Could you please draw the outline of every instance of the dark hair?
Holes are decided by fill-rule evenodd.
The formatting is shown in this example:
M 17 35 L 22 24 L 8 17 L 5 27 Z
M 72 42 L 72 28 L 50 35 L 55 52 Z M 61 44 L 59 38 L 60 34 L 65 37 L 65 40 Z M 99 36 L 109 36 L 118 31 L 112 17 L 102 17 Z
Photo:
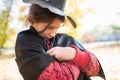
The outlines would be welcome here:
M 29 13 L 27 20 L 28 22 L 32 21 L 33 22 L 50 22 L 55 18 L 57 18 L 64 22 L 65 21 L 65 17 L 63 16 L 58 15 L 51 12 L 46 8 L 42 8 L 38 5 L 36 4 L 32 4 L 30 8 Z

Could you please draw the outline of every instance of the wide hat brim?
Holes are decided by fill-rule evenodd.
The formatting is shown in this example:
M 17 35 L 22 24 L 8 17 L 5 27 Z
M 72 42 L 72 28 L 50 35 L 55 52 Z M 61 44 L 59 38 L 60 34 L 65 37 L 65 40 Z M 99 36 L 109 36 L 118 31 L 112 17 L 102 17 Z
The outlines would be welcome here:
M 76 28 L 76 24 L 74 20 L 69 16 L 64 13 L 65 12 L 49 4 L 49 1 L 48 3 L 49 0 L 23 0 L 23 2 L 31 4 L 36 4 L 43 8 L 46 8 L 50 10 L 50 12 L 57 14 L 61 16 L 66 16 L 73 26 L 75 28 Z

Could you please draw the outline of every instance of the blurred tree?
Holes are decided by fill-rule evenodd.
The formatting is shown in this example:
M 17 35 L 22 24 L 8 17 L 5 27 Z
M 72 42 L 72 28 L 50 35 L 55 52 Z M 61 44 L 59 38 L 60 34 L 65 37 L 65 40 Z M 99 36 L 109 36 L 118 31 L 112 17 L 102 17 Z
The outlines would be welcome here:
M 28 5 L 22 5 L 24 6 L 19 6 L 19 10 L 21 14 L 18 18 L 19 21 L 21 22 L 25 22 L 26 20 L 27 14 L 25 12 Z M 22 13 L 23 13 L 23 14 L 22 15 Z
M 114 36 L 117 42 L 118 41 L 120 40 L 120 36 L 117 35 L 120 35 L 120 26 L 116 24 L 111 24 L 110 27 L 112 31 L 112 33 Z
M 108 25 L 103 25 L 105 26 L 101 25 L 103 26 L 98 25 L 94 28 L 93 29 L 86 32 L 86 34 L 91 36 L 94 37 L 94 41 L 110 41 L 114 40 L 115 41 L 119 41 L 120 39 L 120 26 L 116 24 L 112 24 Z
M 114 31 L 119 32 L 120 32 L 120 26 L 116 24 L 111 24 L 110 26 Z
M 0 14 L 1 15 L 0 18 L 0 55 L 1 53 L 1 49 L 4 48 L 4 44 L 5 44 L 7 40 L 10 40 L 10 36 L 14 34 L 15 34 L 15 30 L 11 28 L 9 28 L 9 23 L 10 13 L 13 2 L 13 0 L 2 0 L 2 3 L 4 3 L 4 7 L 3 5 L 4 8 L 0 10 L 1 11 Z
M 63 32 L 68 34 L 72 36 L 77 39 L 80 39 L 81 35 L 80 37 L 81 34 L 79 34 L 80 32 L 78 29 L 82 26 L 82 22 L 81 21 L 84 17 L 85 13 L 89 14 L 90 12 L 91 14 L 92 10 L 91 8 L 85 8 L 84 10 L 80 8 L 82 7 L 80 5 L 84 4 L 84 1 L 86 0 L 68 0 L 67 3 L 67 5 L 65 9 L 65 13 L 67 13 L 67 15 L 71 16 L 73 18 L 77 25 L 77 28 L 76 29 L 72 27 L 72 26 L 68 20 L 66 18 L 66 25 L 65 23 L 66 27 L 65 25 L 63 29 L 63 27 L 57 31 L 60 33 L 64 33 Z

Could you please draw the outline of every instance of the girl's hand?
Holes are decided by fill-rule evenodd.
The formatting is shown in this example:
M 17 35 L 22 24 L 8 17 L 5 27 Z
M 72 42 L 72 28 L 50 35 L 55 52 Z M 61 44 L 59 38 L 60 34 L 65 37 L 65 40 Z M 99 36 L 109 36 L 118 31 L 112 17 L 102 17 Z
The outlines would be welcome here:
M 57 60 L 62 61 L 66 60 L 64 61 L 69 60 L 70 60 L 74 58 L 76 54 L 76 50 L 74 48 L 68 47 L 54 47 L 50 49 L 46 52 L 51 56 L 54 56 Z

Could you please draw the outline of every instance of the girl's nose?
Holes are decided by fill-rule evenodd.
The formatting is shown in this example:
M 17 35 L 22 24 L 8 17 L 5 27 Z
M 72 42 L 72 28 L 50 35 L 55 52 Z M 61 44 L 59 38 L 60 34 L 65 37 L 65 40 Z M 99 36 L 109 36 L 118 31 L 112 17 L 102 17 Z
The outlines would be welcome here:
M 54 37 L 56 34 L 56 30 L 53 30 L 50 34 L 51 37 Z
M 54 37 L 56 35 L 54 34 L 50 34 L 51 37 Z

